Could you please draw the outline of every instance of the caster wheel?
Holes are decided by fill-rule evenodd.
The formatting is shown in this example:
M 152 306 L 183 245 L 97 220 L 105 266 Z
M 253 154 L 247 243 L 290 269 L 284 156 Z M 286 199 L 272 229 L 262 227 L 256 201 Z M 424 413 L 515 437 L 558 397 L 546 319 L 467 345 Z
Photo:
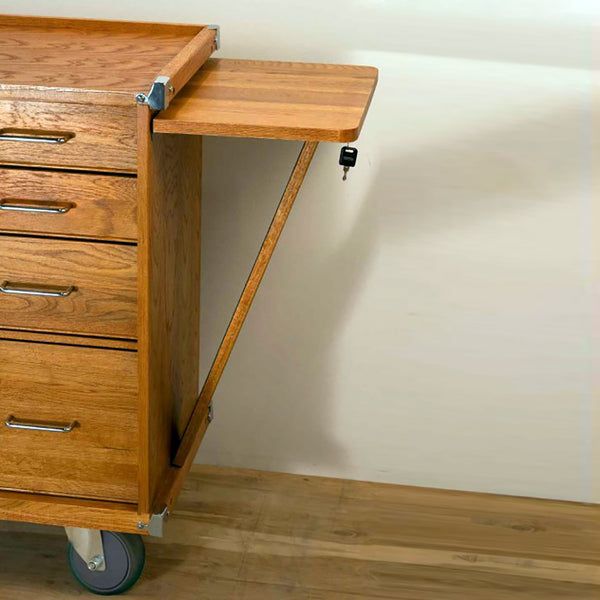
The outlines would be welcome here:
M 102 537 L 106 567 L 105 571 L 91 570 L 69 543 L 68 550 L 68 559 L 70 568 L 73 575 L 82 586 L 93 593 L 101 595 L 114 595 L 123 593 L 130 589 L 140 578 L 145 564 L 145 549 L 141 536 L 137 535 L 102 531 Z

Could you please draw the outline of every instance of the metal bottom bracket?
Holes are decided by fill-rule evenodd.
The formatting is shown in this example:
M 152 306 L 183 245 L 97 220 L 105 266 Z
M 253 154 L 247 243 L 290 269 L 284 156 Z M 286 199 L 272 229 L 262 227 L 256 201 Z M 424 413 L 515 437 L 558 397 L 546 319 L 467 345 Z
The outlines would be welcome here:
M 71 527 L 65 527 L 65 531 L 69 541 L 78 555 L 82 558 L 90 571 L 106 571 L 106 565 L 102 538 L 100 530 Z
M 164 524 L 168 518 L 170 513 L 166 506 L 161 513 L 153 514 L 148 523 L 140 521 L 137 525 L 137 528 L 142 531 L 147 531 L 150 536 L 157 537 L 163 537 L 164 531 Z

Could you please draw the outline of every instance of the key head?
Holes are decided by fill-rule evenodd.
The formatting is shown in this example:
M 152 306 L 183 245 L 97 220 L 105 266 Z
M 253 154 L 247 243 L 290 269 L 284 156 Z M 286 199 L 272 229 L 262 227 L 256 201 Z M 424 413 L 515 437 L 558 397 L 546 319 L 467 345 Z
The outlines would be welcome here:
M 352 147 L 346 146 L 342 148 L 340 154 L 339 163 L 341 166 L 348 167 L 353 167 L 356 165 L 358 154 L 358 149 Z

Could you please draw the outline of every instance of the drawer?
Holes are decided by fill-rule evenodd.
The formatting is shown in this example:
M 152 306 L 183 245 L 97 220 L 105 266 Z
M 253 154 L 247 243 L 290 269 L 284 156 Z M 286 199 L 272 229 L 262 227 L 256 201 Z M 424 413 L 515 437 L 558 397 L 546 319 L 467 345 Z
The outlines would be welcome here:
M 0 488 L 32 492 L 126 501 L 135 501 L 137 497 L 138 422 L 137 417 L 137 353 L 129 352 L 0 340 L 0 443 L 2 462 L 0 470 Z M 26 429 L 30 426 L 42 430 Z
M 0 164 L 30 165 L 95 170 L 122 171 L 136 171 L 137 163 L 135 106 L 111 106 L 25 101 L 0 101 Z
M 121 244 L 99 243 L 44 239 L 31 239 L 0 235 L 0 327 L 135 339 L 137 327 L 137 247 Z
M 125 240 L 135 240 L 137 236 L 137 214 L 136 179 L 132 177 L 70 173 L 66 172 L 0 168 L 0 231 Z

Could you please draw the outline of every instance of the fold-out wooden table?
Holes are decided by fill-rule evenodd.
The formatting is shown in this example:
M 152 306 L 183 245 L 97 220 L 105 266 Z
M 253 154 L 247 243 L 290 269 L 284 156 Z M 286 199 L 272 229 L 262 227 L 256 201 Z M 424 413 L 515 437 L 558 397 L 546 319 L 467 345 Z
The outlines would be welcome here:
M 163 523 L 175 501 L 211 418 L 213 394 L 320 141 L 350 143 L 358 137 L 377 81 L 377 70 L 369 67 L 218 59 L 209 58 L 218 46 L 218 27 L 11 17 L 0 17 L 0 390 L 0 459 L 0 519 L 65 526 L 70 541 L 69 562 L 75 576 L 91 592 L 118 594 L 133 585 L 144 569 L 143 535 L 161 535 Z M 202 390 L 198 390 L 199 356 L 201 138 L 206 135 L 301 140 L 305 142 Z

